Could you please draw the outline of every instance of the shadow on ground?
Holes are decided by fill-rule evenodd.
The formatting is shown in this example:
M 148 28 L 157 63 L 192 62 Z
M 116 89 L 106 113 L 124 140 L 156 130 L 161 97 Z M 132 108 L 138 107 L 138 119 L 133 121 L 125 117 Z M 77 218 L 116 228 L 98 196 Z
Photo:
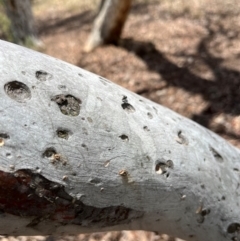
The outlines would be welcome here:
M 232 39 L 240 36 L 238 29 L 230 34 L 220 23 L 216 27 L 216 23 L 212 23 L 209 17 L 206 26 L 209 34 L 204 38 L 200 42 L 197 49 L 197 53 L 193 55 L 187 55 L 184 53 L 178 53 L 183 57 L 202 61 L 210 68 L 214 75 L 215 79 L 213 82 L 200 77 L 191 72 L 191 66 L 189 65 L 179 67 L 167 59 L 164 54 L 159 51 L 152 42 L 145 42 L 132 39 L 122 39 L 119 46 L 133 53 L 144 61 L 150 71 L 153 71 L 159 74 L 168 84 L 168 86 L 176 86 L 194 94 L 201 94 L 205 100 L 210 104 L 198 115 L 192 115 L 192 119 L 204 126 L 209 128 L 209 124 L 214 116 L 217 114 L 222 113 L 228 114 L 236 116 L 240 114 L 240 72 L 223 66 L 224 59 L 216 57 L 211 53 L 209 46 L 216 36 L 220 34 Z M 233 133 L 226 133 L 232 138 L 240 138 L 240 136 Z M 236 55 L 236 62 L 240 65 L 240 56 Z M 149 90 L 144 90 L 137 93 L 139 94 L 143 94 Z M 217 131 L 222 134 L 225 131 L 220 129 Z M 222 15 L 221 20 L 226 15 Z
M 39 25 L 38 30 L 40 36 L 51 34 L 58 32 L 59 33 L 63 33 L 67 34 L 68 31 L 74 30 L 78 31 L 84 26 L 93 22 L 94 16 L 93 12 L 89 10 L 64 18 L 60 16 L 56 16 L 55 18 L 51 19 L 44 20 L 40 23 L 37 25 Z

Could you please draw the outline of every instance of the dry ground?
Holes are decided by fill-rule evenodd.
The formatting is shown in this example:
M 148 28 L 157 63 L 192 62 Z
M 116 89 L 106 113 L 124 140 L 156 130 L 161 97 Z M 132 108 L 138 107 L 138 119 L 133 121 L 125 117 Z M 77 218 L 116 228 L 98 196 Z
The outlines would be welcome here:
M 85 1 L 65 1 L 66 5 L 59 0 L 50 1 L 46 8 L 46 2 L 38 0 L 35 4 L 34 9 L 40 36 L 45 45 L 44 53 L 61 59 L 105 77 L 135 92 L 172 109 L 177 112 L 192 119 L 219 134 L 238 147 L 240 147 L 240 17 L 240 5 L 237 0 L 191 0 L 155 0 L 135 1 L 121 39 L 118 46 L 103 46 L 90 53 L 84 53 L 83 48 L 89 34 L 94 17 L 95 0 L 90 4 Z M 84 235 L 80 235 L 76 237 L 64 237 L 64 240 L 74 241 L 78 240 L 127 241 L 166 240 L 166 237 L 144 232 L 124 232 Z M 63 240 L 63 238 L 49 237 L 46 240 Z M 43 240 L 43 236 L 30 239 Z M 22 237 L 22 241 L 28 238 Z

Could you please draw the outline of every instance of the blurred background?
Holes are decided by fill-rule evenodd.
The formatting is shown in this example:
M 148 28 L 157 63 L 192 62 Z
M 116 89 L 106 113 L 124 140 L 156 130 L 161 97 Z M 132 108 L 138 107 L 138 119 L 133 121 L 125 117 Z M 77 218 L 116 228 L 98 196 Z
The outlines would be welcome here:
M 33 28 L 35 39 L 16 40 L 7 11 L 4 5 L 4 0 L 0 0 L 0 38 L 9 41 L 13 41 L 63 60 L 102 76 L 128 89 L 167 107 L 193 120 L 217 133 L 234 145 L 240 148 L 240 7 L 239 0 L 133 0 L 129 15 L 118 43 L 114 45 L 109 44 L 101 46 L 89 52 L 84 51 L 84 47 L 92 28 L 100 0 L 30 0 L 34 23 Z M 97 233 L 84 235 L 60 237 L 0 237 L 0 241 L 13 241 L 17 239 L 22 241 L 87 240 L 117 241 L 122 240 L 131 241 L 135 240 L 144 241 L 176 240 L 165 235 L 140 231 L 136 232 L 121 231 L 123 232 Z

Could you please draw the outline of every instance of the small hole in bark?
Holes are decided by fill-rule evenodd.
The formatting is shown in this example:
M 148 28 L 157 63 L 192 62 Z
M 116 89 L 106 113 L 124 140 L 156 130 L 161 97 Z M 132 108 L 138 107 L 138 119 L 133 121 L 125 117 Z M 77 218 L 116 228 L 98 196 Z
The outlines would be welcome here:
M 6 93 L 10 98 L 15 100 L 15 101 L 23 103 L 24 102 L 25 102 L 31 98 L 31 92 L 28 86 L 21 82 L 17 81 L 13 81 L 11 82 L 7 82 L 9 83 L 5 84 L 4 89 Z
M 240 224 L 238 223 L 232 223 L 228 226 L 227 231 L 229 233 L 239 232 L 240 230 Z
M 131 113 L 135 112 L 135 108 L 130 104 L 128 102 L 127 96 L 123 96 L 122 101 L 123 102 L 121 106 L 122 106 L 122 107 L 126 112 Z
M 147 114 L 149 119 L 152 119 L 153 117 L 153 116 L 149 111 Z
M 54 97 L 51 100 L 55 102 L 59 107 L 61 111 L 64 115 L 74 116 L 78 116 L 80 112 L 80 108 L 81 100 L 80 100 L 75 97 L 71 95 L 58 95 Z
M 179 131 L 178 134 L 178 138 L 177 136 L 176 141 L 180 144 L 188 145 L 188 141 L 186 137 L 182 134 L 182 131 Z
M 65 129 L 59 128 L 57 131 L 57 135 L 59 138 L 66 139 L 66 141 L 69 137 L 70 132 L 69 131 Z
M 87 145 L 83 143 L 84 144 L 80 145 L 88 151 L 88 149 Z
M 62 156 L 61 154 L 57 153 L 55 149 L 52 147 L 48 148 L 47 148 L 43 154 L 43 158 L 45 158 L 49 159 L 52 164 L 57 164 L 57 163 L 59 164 L 60 163 L 65 166 L 67 163 L 67 159 Z
M 123 134 L 124 135 L 119 136 L 119 138 L 120 138 L 124 141 L 126 142 L 130 140 L 129 139 L 128 136 Z
M 35 75 L 38 80 L 41 81 L 46 81 L 51 79 L 52 77 L 53 76 L 45 71 L 41 70 L 37 71 L 36 71 Z
M 48 158 L 53 158 L 53 156 L 57 154 L 56 150 L 52 147 L 48 148 L 47 148 L 43 154 L 43 157 Z
M 203 217 L 209 214 L 211 210 L 209 209 L 202 209 L 201 213 L 200 213 Z
M 150 129 L 146 126 L 143 127 L 144 131 L 150 131 Z
M 165 174 L 167 178 L 168 176 L 169 178 L 169 172 L 167 171 L 170 167 L 171 169 L 173 168 L 173 164 L 172 160 L 168 160 L 166 161 L 163 159 L 159 160 L 157 160 L 156 163 L 155 168 L 155 172 L 158 174 L 162 174 L 160 175 Z
M 220 162 L 221 164 L 223 161 L 223 157 L 212 147 L 210 147 L 210 151 L 211 151 L 216 161 Z

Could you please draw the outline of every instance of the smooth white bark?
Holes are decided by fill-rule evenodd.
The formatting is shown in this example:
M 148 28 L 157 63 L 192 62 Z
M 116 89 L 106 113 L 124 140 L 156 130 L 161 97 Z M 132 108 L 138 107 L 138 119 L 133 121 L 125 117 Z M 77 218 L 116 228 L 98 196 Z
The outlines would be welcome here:
M 239 189 L 240 151 L 212 132 L 162 106 L 152 102 L 125 89 L 101 77 L 67 63 L 16 45 L 0 41 L 0 181 L 0 208 L 2 212 L 0 216 L 0 234 L 32 234 L 72 233 L 127 229 L 140 229 L 165 233 L 189 240 L 220 241 L 239 237 Z M 8 196 L 14 185 L 16 192 L 16 202 Z M 35 214 L 31 207 L 38 204 L 35 209 L 40 212 Z M 21 197 L 21 208 L 17 197 Z M 40 208 L 41 199 L 45 206 Z

